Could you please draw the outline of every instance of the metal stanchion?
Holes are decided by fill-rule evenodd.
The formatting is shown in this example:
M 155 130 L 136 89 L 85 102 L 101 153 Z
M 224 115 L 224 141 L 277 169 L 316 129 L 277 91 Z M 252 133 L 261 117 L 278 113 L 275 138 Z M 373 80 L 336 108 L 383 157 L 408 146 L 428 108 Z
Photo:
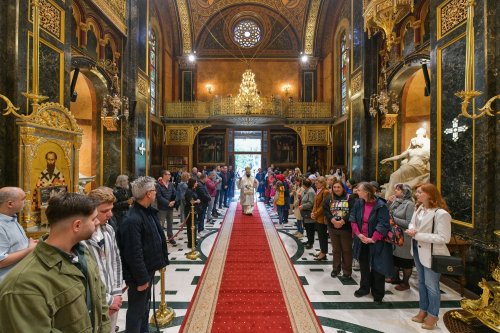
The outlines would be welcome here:
M 172 308 L 168 307 L 165 298 L 165 268 L 160 269 L 161 295 L 161 301 L 159 307 L 150 319 L 150 324 L 153 325 L 157 324 L 159 328 L 164 328 L 168 326 L 172 322 L 175 317 L 175 312 Z
M 194 205 L 194 201 L 192 201 L 191 204 L 191 220 L 192 224 L 191 228 L 192 242 L 192 248 L 191 252 L 187 253 L 186 257 L 191 260 L 195 260 L 199 258 L 199 252 L 196 251 L 196 244 L 195 225 L 195 215 L 194 210 L 195 206 Z

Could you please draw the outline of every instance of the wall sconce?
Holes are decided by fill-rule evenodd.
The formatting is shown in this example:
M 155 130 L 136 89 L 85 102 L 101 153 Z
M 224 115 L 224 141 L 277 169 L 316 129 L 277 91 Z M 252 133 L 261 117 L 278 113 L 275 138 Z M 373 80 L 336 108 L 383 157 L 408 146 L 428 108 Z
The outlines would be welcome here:
M 101 113 L 101 117 L 104 125 L 108 131 L 118 131 L 117 123 L 123 119 L 128 120 L 129 114 L 129 102 L 128 97 L 124 97 L 120 95 L 119 79 L 116 73 L 113 79 L 113 86 L 112 95 L 107 95 L 104 97 L 102 110 Z
M 282 90 L 285 94 L 285 96 L 288 96 L 291 89 L 291 88 L 290 84 L 287 84 L 283 86 L 282 89 Z
M 212 94 L 212 88 L 213 88 L 211 84 L 207 84 L 206 87 L 208 94 Z
M 466 70 L 465 77 L 465 87 L 464 91 L 459 91 L 454 94 L 462 100 L 461 105 L 461 112 L 458 116 L 462 116 L 472 119 L 476 119 L 486 115 L 491 116 L 495 116 L 495 112 L 491 105 L 495 100 L 500 99 L 500 94 L 497 95 L 490 98 L 482 108 L 478 108 L 479 113 L 476 113 L 476 109 L 472 108 L 471 113 L 468 112 L 468 107 L 471 103 L 474 108 L 474 99 L 484 93 L 475 90 L 474 85 L 474 44 L 475 46 L 474 37 L 474 13 L 475 1 L 467 1 L 466 45 L 466 53 L 465 66 Z M 500 115 L 500 111 L 496 111 L 496 114 Z

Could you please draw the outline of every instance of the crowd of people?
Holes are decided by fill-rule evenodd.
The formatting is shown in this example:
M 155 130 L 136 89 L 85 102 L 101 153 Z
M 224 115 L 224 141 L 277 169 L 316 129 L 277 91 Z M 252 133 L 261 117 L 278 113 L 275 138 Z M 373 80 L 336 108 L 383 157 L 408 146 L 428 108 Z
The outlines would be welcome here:
M 395 284 L 395 290 L 403 292 L 411 288 L 409 281 L 415 266 L 417 272 L 419 296 L 419 313 L 411 319 L 422 324 L 423 329 L 433 329 L 437 323 L 440 305 L 439 274 L 431 269 L 431 255 L 450 255 L 446 245 L 451 238 L 451 218 L 447 205 L 435 185 L 428 183 L 420 183 L 413 187 L 400 183 L 395 184 L 387 201 L 382 195 L 379 184 L 375 181 L 358 183 L 353 179 L 348 179 L 342 169 L 331 170 L 326 176 L 310 173 L 303 175 L 298 167 L 281 172 L 271 167 L 266 172 L 259 170 L 256 176 L 260 183 L 258 189 L 260 200 L 276 210 L 278 218 L 278 228 L 288 223 L 288 217 L 291 212 L 295 216 L 297 230 L 293 235 L 299 239 L 305 239 L 303 244 L 307 250 L 312 248 L 317 233 L 320 251 L 313 255 L 317 261 L 327 260 L 327 253 L 333 254 L 331 277 L 346 281 L 352 279 L 352 269 L 360 271 L 360 288 L 354 292 L 354 297 L 361 297 L 371 294 L 375 303 L 381 303 L 385 295 L 385 283 Z M 394 244 L 387 238 L 393 224 L 398 226 L 404 231 L 402 244 Z M 328 237 L 331 243 L 331 253 L 328 247 Z
M 128 292 L 128 309 L 126 315 L 126 332 L 149 332 L 148 318 L 155 271 L 169 265 L 167 243 L 176 245 L 172 219 L 176 208 L 189 231 L 194 221 L 196 239 L 188 231 L 188 247 L 196 245 L 197 239 L 205 234 L 205 224 L 210 224 L 223 213 L 220 209 L 228 207 L 236 185 L 248 196 L 255 186 L 260 200 L 277 211 L 279 228 L 288 223 L 290 213 L 296 218 L 295 238 L 304 239 L 304 247 L 311 250 L 317 233 L 320 249 L 314 260 L 326 261 L 329 253 L 333 253 L 331 277 L 346 280 L 352 279 L 352 269 L 361 271 L 360 287 L 353 295 L 360 297 L 371 294 L 375 302 L 381 303 L 385 295 L 385 283 L 396 284 L 395 289 L 402 292 L 410 288 L 409 280 L 415 267 L 418 275 L 419 313 L 412 319 L 427 329 L 434 328 L 438 319 L 440 303 L 439 274 L 431 269 L 431 254 L 449 255 L 446 245 L 451 235 L 451 218 L 446 204 L 435 186 L 426 182 L 412 188 L 404 184 L 395 184 L 393 196 L 383 200 L 377 182 L 357 182 L 347 178 L 342 169 L 330 170 L 328 175 L 304 174 L 297 168 L 280 172 L 271 167 L 265 172 L 260 168 L 254 178 L 249 168 L 237 179 L 229 166 L 218 166 L 210 170 L 193 168 L 190 173 L 183 171 L 173 174 L 168 170 L 161 170 L 159 178 L 139 177 L 130 184 L 127 175 L 118 175 L 115 188 L 99 187 L 87 194 L 63 193 L 51 197 L 45 212 L 50 225 L 50 233 L 41 240 L 29 239 L 17 221 L 17 214 L 22 211 L 26 195 L 21 188 L 5 187 L 0 189 L 0 307 L 11 309 L 0 314 L 2 332 L 29 332 L 34 322 L 41 331 L 81 332 L 115 332 L 118 312 L 122 306 L 124 291 Z M 404 245 L 396 246 L 385 240 L 393 222 L 404 230 Z M 252 206 L 244 212 L 251 214 Z

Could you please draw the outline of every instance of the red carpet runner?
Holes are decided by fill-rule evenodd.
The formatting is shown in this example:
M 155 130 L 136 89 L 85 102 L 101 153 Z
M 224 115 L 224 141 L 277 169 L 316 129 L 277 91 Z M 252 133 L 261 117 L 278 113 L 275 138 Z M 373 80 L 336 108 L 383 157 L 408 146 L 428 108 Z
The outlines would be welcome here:
M 252 216 L 243 215 L 241 205 L 237 206 L 236 211 L 233 203 L 228 213 L 201 277 L 180 331 L 188 333 L 207 332 L 309 332 L 322 332 L 321 328 L 276 231 L 265 209 L 261 207 L 261 213 L 266 214 L 263 221 L 256 206 Z
M 216 308 L 215 316 L 212 328 L 212 332 L 293 332 L 291 326 L 286 306 L 264 229 L 257 209 L 255 207 L 253 216 L 243 215 L 241 205 L 237 207 L 234 223 Z

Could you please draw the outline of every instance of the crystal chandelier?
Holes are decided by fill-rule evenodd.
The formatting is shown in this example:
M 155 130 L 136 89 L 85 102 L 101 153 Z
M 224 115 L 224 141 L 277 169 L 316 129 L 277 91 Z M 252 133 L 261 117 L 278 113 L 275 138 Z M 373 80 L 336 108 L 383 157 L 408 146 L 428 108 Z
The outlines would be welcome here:
M 250 69 L 246 69 L 242 76 L 242 80 L 240 86 L 239 93 L 235 100 L 235 106 L 238 111 L 243 111 L 247 114 L 260 110 L 262 106 L 262 101 L 261 101 L 255 80 L 255 75 Z

